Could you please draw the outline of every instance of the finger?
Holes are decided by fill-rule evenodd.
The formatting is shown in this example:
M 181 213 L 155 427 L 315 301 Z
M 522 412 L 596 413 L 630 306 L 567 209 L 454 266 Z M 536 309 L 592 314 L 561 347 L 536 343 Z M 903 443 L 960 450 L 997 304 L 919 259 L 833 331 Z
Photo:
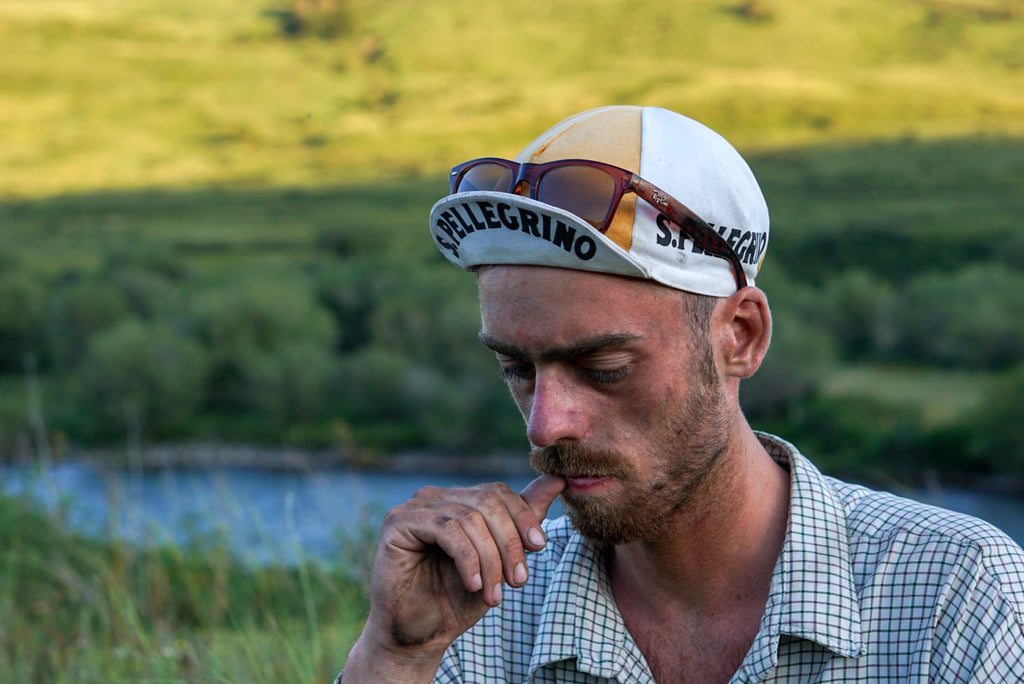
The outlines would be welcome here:
M 478 553 L 478 544 L 469 534 L 459 518 L 465 511 L 448 507 L 438 508 L 429 512 L 429 518 L 412 518 L 405 520 L 405 524 L 395 530 L 398 535 L 383 540 L 387 545 L 403 552 L 412 551 L 418 553 L 431 546 L 437 547 L 451 559 L 465 589 L 472 594 L 483 587 L 481 563 Z
M 525 553 L 515 528 L 503 507 L 499 515 L 488 514 L 475 509 L 469 510 L 460 517 L 460 523 L 467 537 L 474 545 L 475 553 L 479 566 L 483 600 L 490 606 L 496 606 L 501 602 L 504 577 L 514 586 L 523 583 L 516 578 L 516 549 L 525 574 Z
M 500 555 L 504 576 L 509 585 L 517 587 L 525 584 L 528 578 L 526 555 L 528 540 L 527 534 L 530 529 L 538 525 L 533 512 L 523 499 L 504 483 L 496 483 L 473 489 L 478 497 L 476 508 L 483 514 L 491 537 Z
M 520 495 L 534 513 L 538 522 L 543 521 L 551 505 L 555 499 L 566 488 L 566 482 L 563 477 L 550 474 L 542 474 L 529 483 L 522 491 Z

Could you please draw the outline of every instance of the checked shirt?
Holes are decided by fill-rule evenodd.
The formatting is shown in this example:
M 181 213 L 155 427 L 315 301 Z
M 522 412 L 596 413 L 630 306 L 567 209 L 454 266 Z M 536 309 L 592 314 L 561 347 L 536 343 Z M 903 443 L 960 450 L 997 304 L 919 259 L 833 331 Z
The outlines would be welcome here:
M 789 443 L 762 433 L 760 439 L 774 459 L 791 473 L 791 501 L 786 538 L 772 578 L 769 598 L 755 639 L 732 682 L 1024 682 L 1024 552 L 1002 532 L 980 520 L 825 477 Z M 503 602 L 450 647 L 434 682 L 635 683 L 654 682 L 643 656 L 629 634 L 613 599 L 601 553 L 562 518 L 544 523 L 549 542 L 543 551 L 530 555 L 530 582 L 522 589 L 506 589 Z

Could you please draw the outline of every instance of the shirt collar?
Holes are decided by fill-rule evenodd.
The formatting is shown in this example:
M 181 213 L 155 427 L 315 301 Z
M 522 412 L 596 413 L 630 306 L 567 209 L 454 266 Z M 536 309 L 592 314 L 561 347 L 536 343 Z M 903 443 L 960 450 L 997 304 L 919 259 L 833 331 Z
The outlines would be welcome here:
M 791 484 L 789 516 L 784 544 L 773 574 L 770 592 L 760 630 L 748 654 L 750 664 L 766 670 L 777 665 L 780 635 L 785 635 L 814 642 L 841 656 L 856 657 L 863 651 L 860 609 L 854 581 L 851 550 L 844 507 L 828 480 L 792 445 L 772 435 L 757 433 L 762 444 L 774 460 L 790 472 Z
M 543 611 L 531 659 L 530 674 L 547 664 L 570 659 L 576 660 L 575 669 L 599 677 L 613 679 L 626 673 L 649 672 L 645 660 L 626 629 L 622 616 L 614 602 L 602 551 L 578 533 L 573 531 L 546 591 Z M 563 518 L 560 523 L 568 525 L 568 520 Z

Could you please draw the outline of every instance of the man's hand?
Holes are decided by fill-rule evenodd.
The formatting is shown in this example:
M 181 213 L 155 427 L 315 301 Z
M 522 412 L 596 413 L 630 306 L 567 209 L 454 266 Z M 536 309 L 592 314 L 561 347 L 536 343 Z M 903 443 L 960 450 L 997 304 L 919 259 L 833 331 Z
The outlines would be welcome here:
M 384 520 L 373 569 L 370 613 L 363 632 L 348 658 L 344 682 L 359 681 L 372 674 L 373 681 L 400 681 L 404 684 L 432 679 L 447 646 L 501 601 L 503 584 L 519 587 L 528 581 L 526 552 L 539 550 L 546 544 L 540 525 L 551 504 L 566 485 L 561 477 L 541 474 L 518 495 L 502 483 L 452 489 L 430 487 L 420 490 L 413 498 L 390 511 Z

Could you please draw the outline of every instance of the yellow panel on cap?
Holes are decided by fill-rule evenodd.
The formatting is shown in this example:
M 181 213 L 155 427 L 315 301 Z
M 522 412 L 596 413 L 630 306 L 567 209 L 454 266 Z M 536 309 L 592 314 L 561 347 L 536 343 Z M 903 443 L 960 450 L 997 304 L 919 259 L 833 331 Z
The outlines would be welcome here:
M 564 120 L 541 135 L 520 152 L 515 159 L 521 162 L 541 163 L 563 159 L 576 158 L 604 162 L 638 173 L 640 164 L 642 141 L 641 108 L 636 106 L 613 106 L 587 111 Z M 607 232 L 606 236 L 626 251 L 630 250 L 636 194 L 629 193 L 624 196 Z

